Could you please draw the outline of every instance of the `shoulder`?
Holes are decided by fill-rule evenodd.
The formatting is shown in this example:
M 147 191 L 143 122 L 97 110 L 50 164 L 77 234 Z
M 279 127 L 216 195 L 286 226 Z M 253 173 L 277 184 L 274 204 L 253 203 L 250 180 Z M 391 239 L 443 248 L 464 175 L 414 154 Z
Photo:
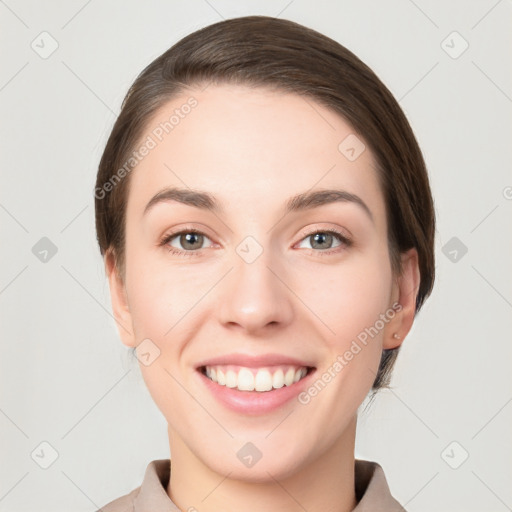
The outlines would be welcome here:
M 138 495 L 141 487 L 140 486 L 131 491 L 131 492 L 112 501 L 100 508 L 95 512 L 134 512 L 134 502 Z
M 148 510 L 153 510 L 158 511 L 169 510 L 173 512 L 179 511 L 170 500 L 167 494 L 166 489 L 170 476 L 170 459 L 161 459 L 151 461 L 148 465 L 141 485 L 133 490 L 129 493 L 110 502 L 95 512 L 140 512 Z
M 353 512 L 372 512 L 378 510 L 382 512 L 406 512 L 405 508 L 395 499 L 391 492 L 382 466 L 378 462 L 359 459 L 355 459 L 355 484 L 356 498 L 358 503 Z

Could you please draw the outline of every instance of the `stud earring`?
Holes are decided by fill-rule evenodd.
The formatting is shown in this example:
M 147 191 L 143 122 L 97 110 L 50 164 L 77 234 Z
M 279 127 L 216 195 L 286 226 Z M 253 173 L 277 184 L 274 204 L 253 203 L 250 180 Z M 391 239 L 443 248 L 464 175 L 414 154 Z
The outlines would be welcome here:
M 393 336 L 395 339 L 399 340 L 402 338 L 396 333 L 394 333 Z

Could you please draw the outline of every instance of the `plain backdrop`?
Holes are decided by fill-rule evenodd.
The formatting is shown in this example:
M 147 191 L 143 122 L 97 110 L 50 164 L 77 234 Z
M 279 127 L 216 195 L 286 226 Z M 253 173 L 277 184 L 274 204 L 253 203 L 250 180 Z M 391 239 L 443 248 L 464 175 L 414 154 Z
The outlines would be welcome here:
M 504 511 L 512 508 L 511 399 L 512 220 L 511 123 L 512 3 L 508 0 L 450 1 L 393 0 L 331 1 L 324 0 L 242 1 L 211 0 L 139 2 L 128 0 L 0 1 L 2 55 L 0 71 L 1 165 L 0 214 L 1 230 L 0 301 L 1 329 L 0 374 L 0 512 L 49 511 L 92 511 L 138 486 L 150 460 L 169 457 L 166 423 L 146 390 L 135 359 L 118 339 L 102 264 L 95 238 L 93 188 L 100 155 L 129 85 L 148 63 L 189 32 L 220 20 L 250 14 L 277 16 L 302 23 L 341 42 L 371 67 L 399 100 L 416 134 L 429 168 L 438 219 L 435 289 L 419 316 L 398 357 L 391 390 L 382 392 L 358 423 L 356 456 L 381 463 L 393 494 L 410 512 Z

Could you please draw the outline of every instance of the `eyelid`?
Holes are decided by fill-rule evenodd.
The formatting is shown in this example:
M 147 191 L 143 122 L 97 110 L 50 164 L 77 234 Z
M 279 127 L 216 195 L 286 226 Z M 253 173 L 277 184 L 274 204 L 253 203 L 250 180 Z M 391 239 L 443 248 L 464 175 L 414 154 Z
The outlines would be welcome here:
M 198 234 L 203 236 L 208 239 L 214 243 L 209 235 L 203 231 L 195 227 L 189 227 L 185 226 L 169 232 L 167 232 L 162 236 L 161 236 L 157 245 L 159 246 L 163 246 L 167 245 L 170 241 L 180 235 L 192 233 Z M 193 251 L 192 250 L 186 251 L 174 248 L 178 251 L 189 253 L 197 253 L 200 249 Z
M 338 227 L 332 226 L 319 226 L 321 227 L 305 228 L 301 232 L 299 240 L 300 242 L 305 238 L 321 232 L 324 233 L 334 233 L 338 235 L 347 241 L 352 241 L 352 234 L 346 229 Z
M 313 229 L 302 234 L 300 240 L 294 244 L 294 247 L 310 237 L 318 233 L 325 233 L 330 234 L 339 239 L 340 245 L 336 247 L 320 250 L 305 248 L 316 256 L 326 256 L 338 254 L 354 245 L 352 236 L 345 233 L 338 228 L 333 227 L 329 228 L 323 228 L 319 228 Z

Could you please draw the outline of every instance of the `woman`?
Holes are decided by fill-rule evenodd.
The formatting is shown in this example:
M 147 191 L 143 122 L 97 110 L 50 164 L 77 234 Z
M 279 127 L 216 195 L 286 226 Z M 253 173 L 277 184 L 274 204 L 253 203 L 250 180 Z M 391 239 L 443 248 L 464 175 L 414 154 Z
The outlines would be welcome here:
M 110 285 L 112 304 L 122 342 L 135 350 L 150 393 L 167 420 L 171 458 L 150 462 L 142 486 L 104 506 L 103 511 L 251 510 L 280 511 L 335 511 L 404 510 L 391 494 L 379 463 L 354 459 L 357 410 L 367 395 L 387 386 L 398 351 L 433 284 L 435 216 L 427 173 L 420 149 L 400 107 L 375 74 L 350 51 L 325 36 L 290 21 L 256 15 L 219 22 L 187 36 L 154 61 L 139 75 L 127 95 L 100 162 L 95 192 L 97 235 Z

